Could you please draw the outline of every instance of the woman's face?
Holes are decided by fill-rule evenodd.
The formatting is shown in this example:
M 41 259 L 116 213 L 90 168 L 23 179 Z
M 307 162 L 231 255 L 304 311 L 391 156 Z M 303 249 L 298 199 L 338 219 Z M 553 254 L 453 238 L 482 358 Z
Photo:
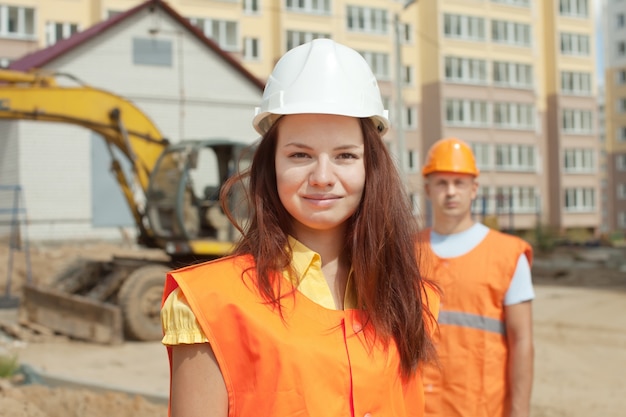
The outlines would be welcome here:
M 278 126 L 278 136 L 275 160 L 277 189 L 282 204 L 295 221 L 294 227 L 296 232 L 303 229 L 322 231 L 342 229 L 346 221 L 356 210 L 361 200 L 365 183 L 364 150 L 364 140 L 359 120 L 352 117 L 318 114 L 283 115 Z

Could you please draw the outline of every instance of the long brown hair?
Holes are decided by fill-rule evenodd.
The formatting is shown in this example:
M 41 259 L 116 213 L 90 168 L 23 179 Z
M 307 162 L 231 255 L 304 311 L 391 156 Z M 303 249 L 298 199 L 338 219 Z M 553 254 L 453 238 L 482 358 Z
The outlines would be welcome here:
M 411 202 L 390 154 L 371 120 L 365 118 L 359 120 L 364 138 L 365 187 L 360 205 L 349 220 L 345 249 L 353 269 L 352 279 L 356 293 L 357 307 L 367 312 L 367 318 L 374 328 L 376 336 L 387 342 L 393 337 L 400 355 L 402 375 L 408 376 L 415 370 L 420 362 L 434 357 L 434 349 L 425 324 L 431 317 L 425 296 L 425 285 L 429 285 L 419 272 L 417 245 L 418 223 L 412 212 Z M 223 208 L 234 224 L 234 218 L 224 203 L 232 187 L 246 179 L 250 182 L 247 189 L 251 213 L 246 225 L 236 225 L 243 234 L 234 251 L 236 255 L 249 254 L 255 258 L 258 289 L 263 297 L 280 308 L 280 280 L 274 280 L 278 273 L 290 268 L 291 255 L 287 237 L 291 233 L 292 218 L 280 202 L 276 183 L 275 158 L 279 119 L 260 141 L 248 170 L 230 179 L 223 188 L 221 196 Z

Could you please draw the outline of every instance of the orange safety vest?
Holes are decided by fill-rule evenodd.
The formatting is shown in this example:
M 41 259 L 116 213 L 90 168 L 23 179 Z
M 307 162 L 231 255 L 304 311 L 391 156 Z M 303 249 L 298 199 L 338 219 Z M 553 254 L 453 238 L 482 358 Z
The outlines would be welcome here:
M 532 260 L 532 250 L 529 244 L 517 237 L 490 230 L 482 242 L 468 253 L 455 258 L 443 259 L 436 256 L 430 247 L 430 230 L 424 230 L 421 239 L 423 250 L 421 258 L 424 274 L 439 284 L 442 292 L 439 316 L 439 333 L 435 336 L 439 363 L 437 368 L 429 366 L 424 369 L 424 385 L 427 417 L 502 417 L 507 415 L 510 405 L 507 363 L 508 348 L 506 339 L 503 302 L 521 254 L 525 254 L 530 264 Z
M 282 318 L 275 307 L 264 301 L 258 293 L 253 270 L 242 279 L 242 272 L 254 266 L 251 256 L 224 257 L 218 260 L 187 267 L 168 274 L 165 286 L 163 301 L 175 288 L 180 287 L 214 351 L 228 391 L 229 416 L 316 417 L 353 416 L 422 417 L 424 408 L 423 389 L 420 372 L 404 380 L 399 375 L 400 363 L 395 343 L 391 340 L 386 349 L 379 340 L 364 339 L 364 327 L 364 314 L 358 310 L 329 310 L 315 303 L 297 291 L 282 298 Z M 428 291 L 430 306 L 437 306 L 438 298 Z M 285 280 L 281 288 L 292 288 Z

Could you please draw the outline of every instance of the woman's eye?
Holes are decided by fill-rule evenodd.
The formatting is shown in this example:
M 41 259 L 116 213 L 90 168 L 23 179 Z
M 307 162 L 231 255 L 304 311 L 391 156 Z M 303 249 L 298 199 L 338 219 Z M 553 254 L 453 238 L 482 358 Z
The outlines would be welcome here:
M 290 158 L 305 158 L 309 156 L 305 153 L 301 152 L 296 152 L 289 155 Z
M 356 159 L 359 157 L 355 154 L 351 153 L 343 153 L 339 155 L 340 160 L 341 159 Z

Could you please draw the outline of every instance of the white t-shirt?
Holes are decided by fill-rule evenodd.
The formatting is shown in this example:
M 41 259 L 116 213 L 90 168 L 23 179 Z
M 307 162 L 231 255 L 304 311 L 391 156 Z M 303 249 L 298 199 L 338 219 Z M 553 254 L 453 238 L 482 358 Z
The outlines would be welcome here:
M 435 232 L 431 229 L 430 238 L 431 248 L 436 255 L 441 258 L 452 258 L 461 256 L 471 251 L 485 238 L 489 231 L 488 227 L 479 223 L 475 223 L 472 227 L 462 232 L 449 235 L 442 235 Z M 521 254 L 518 260 L 517 265 L 507 292 L 503 301 L 504 305 L 511 305 L 534 299 L 535 295 L 533 290 L 530 266 L 525 254 Z

